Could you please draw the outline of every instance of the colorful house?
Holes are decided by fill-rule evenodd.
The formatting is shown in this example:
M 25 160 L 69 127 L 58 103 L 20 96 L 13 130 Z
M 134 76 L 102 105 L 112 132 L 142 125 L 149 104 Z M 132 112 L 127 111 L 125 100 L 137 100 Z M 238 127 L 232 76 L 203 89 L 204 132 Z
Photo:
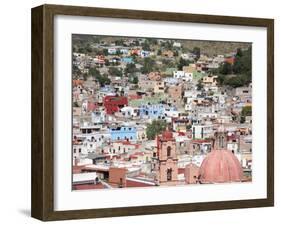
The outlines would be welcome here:
M 128 101 L 127 97 L 121 96 L 105 96 L 103 99 L 103 104 L 106 110 L 106 113 L 109 114 L 114 114 L 114 113 L 119 111 L 123 107 L 128 105 Z
M 144 105 L 139 107 L 140 117 L 145 117 L 155 119 L 159 118 L 164 116 L 165 107 L 161 104 L 157 104 L 159 105 Z
M 111 139 L 114 140 L 136 140 L 137 138 L 137 131 L 135 127 L 127 126 L 119 126 L 121 127 L 117 127 L 111 128 L 109 130 Z
M 122 59 L 121 57 L 121 62 L 128 64 L 133 63 L 133 58 L 129 57 L 123 57 Z

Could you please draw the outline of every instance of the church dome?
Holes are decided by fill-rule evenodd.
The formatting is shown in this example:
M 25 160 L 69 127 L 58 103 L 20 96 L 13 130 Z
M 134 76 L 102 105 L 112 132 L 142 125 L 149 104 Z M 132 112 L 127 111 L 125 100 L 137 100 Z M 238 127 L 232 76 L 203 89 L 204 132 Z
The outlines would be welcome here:
M 199 176 L 198 178 L 201 183 L 216 183 L 237 182 L 241 182 L 242 180 L 243 175 L 243 171 L 240 163 L 236 156 L 230 151 L 226 150 L 212 150 L 206 157 L 203 161 L 200 167 L 199 172 Z

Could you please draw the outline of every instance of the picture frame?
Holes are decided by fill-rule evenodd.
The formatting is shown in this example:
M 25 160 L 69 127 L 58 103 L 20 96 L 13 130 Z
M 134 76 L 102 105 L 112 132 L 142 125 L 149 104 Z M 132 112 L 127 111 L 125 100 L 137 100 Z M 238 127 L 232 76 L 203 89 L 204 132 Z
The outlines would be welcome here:
M 32 114 L 32 164 L 31 171 L 32 175 L 31 190 L 31 213 L 32 217 L 45 221 L 76 219 L 108 217 L 173 213 L 179 212 L 200 211 L 245 208 L 274 206 L 274 19 L 268 19 L 239 17 L 176 13 L 132 10 L 55 5 L 42 5 L 32 9 Z M 54 18 L 58 15 L 81 17 L 92 17 L 118 19 L 170 22 L 179 22 L 199 24 L 231 26 L 240 26 L 246 28 L 257 27 L 266 29 L 266 45 L 267 49 L 266 64 L 267 68 L 266 77 L 266 95 L 267 106 L 266 121 L 267 137 L 262 138 L 265 140 L 267 148 L 266 153 L 266 198 L 202 202 L 149 205 L 144 205 L 104 208 L 80 209 L 75 209 L 58 211 L 54 209 L 54 204 L 56 197 L 54 193 L 55 180 L 54 161 L 54 125 L 55 121 L 54 116 L 55 107 L 54 100 L 56 98 L 54 92 L 54 39 L 56 30 L 54 28 Z

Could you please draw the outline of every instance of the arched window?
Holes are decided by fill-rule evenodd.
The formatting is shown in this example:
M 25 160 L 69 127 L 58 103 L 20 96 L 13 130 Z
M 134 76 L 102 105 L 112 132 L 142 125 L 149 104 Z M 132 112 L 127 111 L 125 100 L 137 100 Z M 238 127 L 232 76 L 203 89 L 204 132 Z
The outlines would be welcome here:
M 170 168 L 168 169 L 167 170 L 167 181 L 171 181 L 172 179 L 172 169 Z
M 168 146 L 167 149 L 167 157 L 170 157 L 171 155 L 171 146 Z

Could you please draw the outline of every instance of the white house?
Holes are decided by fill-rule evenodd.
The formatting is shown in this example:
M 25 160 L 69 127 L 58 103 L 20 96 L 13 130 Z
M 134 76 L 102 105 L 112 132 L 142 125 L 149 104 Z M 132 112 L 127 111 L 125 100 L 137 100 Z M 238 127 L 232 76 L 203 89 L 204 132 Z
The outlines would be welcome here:
M 165 116 L 170 117 L 175 117 L 173 118 L 178 117 L 179 117 L 179 111 L 174 109 L 168 108 L 167 107 L 164 111 Z
M 192 133 L 193 139 L 203 139 L 210 138 L 213 134 L 213 125 L 207 125 L 195 124 L 193 125 L 192 126 Z
M 136 117 L 138 112 L 136 111 L 138 110 L 130 106 L 126 106 L 121 109 L 122 116 L 128 118 L 132 117 Z
M 192 81 L 193 77 L 193 73 L 191 73 L 183 71 L 174 71 L 173 73 L 173 77 L 179 79 L 181 79 L 185 81 Z
M 116 54 L 117 50 L 116 48 L 109 48 L 108 51 L 109 54 Z
M 100 111 L 96 111 L 92 112 L 91 119 L 92 117 L 92 122 L 95 123 L 104 123 L 106 120 L 106 116 L 105 111 L 104 111 L 98 110 Z
M 173 45 L 173 47 L 181 48 L 181 43 L 179 42 L 174 42 Z

